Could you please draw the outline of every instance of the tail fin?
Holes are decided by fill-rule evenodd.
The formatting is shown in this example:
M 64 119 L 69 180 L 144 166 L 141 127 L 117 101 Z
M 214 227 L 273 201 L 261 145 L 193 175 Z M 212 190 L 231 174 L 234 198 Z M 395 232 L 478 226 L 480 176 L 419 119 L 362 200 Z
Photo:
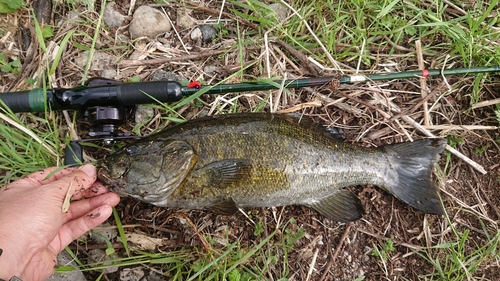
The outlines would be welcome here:
M 384 147 L 389 155 L 389 158 L 397 174 L 398 179 L 389 179 L 385 187 L 400 200 L 421 211 L 432 214 L 443 215 L 444 211 L 439 199 L 438 188 L 432 179 L 432 172 L 436 163 L 439 159 L 439 154 L 443 151 L 446 144 L 446 139 L 424 139 L 415 141 L 389 145 Z

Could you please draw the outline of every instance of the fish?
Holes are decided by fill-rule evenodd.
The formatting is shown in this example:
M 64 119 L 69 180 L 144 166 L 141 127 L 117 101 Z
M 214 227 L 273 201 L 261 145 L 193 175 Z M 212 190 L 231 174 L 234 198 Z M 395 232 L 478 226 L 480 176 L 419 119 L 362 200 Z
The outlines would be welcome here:
M 363 185 L 374 185 L 380 187 L 412 207 L 425 213 L 443 215 L 444 209 L 439 196 L 439 189 L 432 177 L 433 170 L 446 143 L 446 139 L 436 138 L 422 139 L 376 147 L 362 147 L 345 141 L 308 117 L 288 114 L 258 113 L 240 113 L 204 117 L 178 124 L 127 145 L 104 159 L 98 166 L 98 178 L 112 190 L 123 196 L 128 196 L 161 207 L 188 209 L 207 209 L 225 215 L 234 214 L 240 208 L 297 205 L 307 206 L 327 218 L 339 222 L 350 222 L 361 218 L 364 212 L 361 200 L 345 187 Z

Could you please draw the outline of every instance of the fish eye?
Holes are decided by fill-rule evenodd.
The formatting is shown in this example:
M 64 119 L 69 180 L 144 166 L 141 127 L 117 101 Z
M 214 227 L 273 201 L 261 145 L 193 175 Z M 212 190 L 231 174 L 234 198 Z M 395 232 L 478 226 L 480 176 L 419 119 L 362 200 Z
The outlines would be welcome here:
M 131 156 L 135 154 L 139 151 L 139 148 L 136 146 L 132 146 L 134 145 L 127 147 L 125 150 L 125 154 L 129 156 Z

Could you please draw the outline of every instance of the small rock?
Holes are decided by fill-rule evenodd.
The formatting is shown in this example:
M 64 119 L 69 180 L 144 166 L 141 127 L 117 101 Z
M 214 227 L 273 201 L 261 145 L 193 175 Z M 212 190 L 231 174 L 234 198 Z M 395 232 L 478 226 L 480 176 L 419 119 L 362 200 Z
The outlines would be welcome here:
M 100 74 L 101 77 L 109 79 L 115 79 L 115 78 L 117 75 L 117 71 L 112 69 L 104 69 L 106 70 L 102 70 Z
M 287 17 L 288 13 L 288 9 L 283 5 L 280 3 L 274 3 L 267 6 L 272 10 L 273 10 L 279 22 L 284 21 Z
M 140 6 L 134 13 L 133 18 L 130 24 L 129 28 L 129 32 L 132 38 L 134 39 L 145 36 L 151 39 L 155 38 L 158 35 L 170 31 L 172 27 L 167 17 L 160 11 L 155 9 L 148 6 Z
M 63 281 L 67 280 L 82 281 L 88 281 L 80 270 L 76 262 L 66 251 L 62 251 L 62 252 L 57 255 L 59 265 L 70 266 L 74 266 L 75 270 L 65 273 L 55 273 L 50 276 L 47 280 L 52 281 Z
M 67 15 L 67 19 L 71 22 L 75 22 L 79 20 L 80 20 L 79 13 L 73 10 L 69 11 Z
M 103 244 L 107 243 L 107 241 L 111 242 L 112 241 L 117 237 L 118 233 L 116 228 L 111 228 L 111 226 L 109 223 L 104 223 L 100 225 L 103 228 L 110 227 L 109 229 L 95 229 L 91 230 L 92 235 L 92 239 L 95 243 L 99 244 Z M 108 77 L 103 77 L 106 78 Z
M 107 53 L 97 51 L 94 54 L 91 61 L 91 65 L 90 70 L 97 71 L 103 70 L 105 69 L 109 69 L 115 66 L 116 66 L 117 59 L 115 56 L 107 54 Z M 88 58 L 89 54 L 89 51 L 83 51 L 79 56 L 75 57 L 74 61 L 76 65 L 82 68 L 84 68 L 87 63 Z
M 166 279 L 165 276 L 163 276 L 158 273 L 154 271 L 151 271 L 149 275 L 144 276 L 141 280 L 142 281 L 161 281 Z
M 202 33 L 200 28 L 199 27 L 195 28 L 191 33 L 190 36 L 191 40 L 195 41 L 196 42 L 201 42 L 202 37 Z
M 76 23 L 80 20 L 79 13 L 78 13 L 75 11 L 69 11 L 65 18 L 62 19 L 57 22 L 57 26 L 60 27 L 64 24 L 67 24 Z
M 115 2 L 109 2 L 106 6 L 105 8 L 104 15 L 103 19 L 105 24 L 110 27 L 119 27 L 123 25 L 123 23 L 127 17 L 116 10 L 115 6 Z
M 216 28 L 212 25 L 205 24 L 198 27 L 201 31 L 202 35 L 202 39 L 203 43 L 210 43 L 215 36 L 216 36 L 218 32 Z
M 120 43 L 127 43 L 131 40 L 130 39 L 127 35 L 123 34 L 118 34 L 117 37 L 117 42 Z
M 210 66 L 205 66 L 204 68 L 204 72 L 208 74 L 212 74 L 213 73 L 219 69 L 220 68 L 214 65 L 208 65 Z
M 196 20 L 191 17 L 192 11 L 193 10 L 182 8 L 178 8 L 177 11 L 177 18 L 176 22 L 180 29 L 189 29 L 193 27 L 197 24 Z
M 89 264 L 98 262 L 101 264 L 99 265 L 108 266 L 104 270 L 107 274 L 116 272 L 120 268 L 117 266 L 111 266 L 112 262 L 111 263 L 112 256 L 106 255 L 105 251 L 101 249 L 93 249 L 88 251 L 88 259 L 87 261 Z
M 173 73 L 162 70 L 159 70 L 155 72 L 150 76 L 149 81 L 175 81 L 181 83 L 185 80 L 184 78 Z
M 142 124 L 148 122 L 154 115 L 154 109 L 150 107 L 142 105 L 138 105 L 135 111 L 134 118 L 135 124 Z
M 141 280 L 142 277 L 144 277 L 144 272 L 142 268 L 140 267 L 136 267 L 134 268 L 124 268 L 120 273 L 120 281 L 137 281 Z

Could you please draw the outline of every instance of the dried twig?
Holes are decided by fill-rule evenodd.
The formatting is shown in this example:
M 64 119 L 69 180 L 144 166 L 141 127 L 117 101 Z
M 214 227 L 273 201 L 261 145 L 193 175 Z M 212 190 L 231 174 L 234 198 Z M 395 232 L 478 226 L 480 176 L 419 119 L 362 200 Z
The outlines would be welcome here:
M 310 102 L 302 103 L 291 107 L 286 109 L 275 111 L 278 113 L 289 113 L 301 110 L 306 108 L 315 107 L 319 107 L 323 104 L 321 102 L 317 101 L 312 101 Z
M 346 227 L 335 250 L 335 251 L 325 267 L 325 268 L 321 277 L 319 280 L 325 280 L 326 277 L 330 270 L 330 269 L 335 261 L 339 254 L 341 249 L 343 248 L 343 244 L 346 239 L 351 227 L 352 223 L 348 223 L 347 225 L 346 223 Z
M 491 100 L 475 103 L 477 104 L 472 105 L 471 109 L 475 109 L 479 108 L 493 105 L 498 104 L 500 103 L 500 98 L 495 99 Z
M 387 113 L 381 110 L 381 109 L 355 97 L 352 95 L 347 94 L 339 90 L 334 92 L 337 93 L 341 95 L 346 98 L 350 99 L 367 107 L 373 110 L 378 112 L 386 119 L 390 118 L 390 115 Z
M 426 98 L 428 96 L 427 89 L 426 77 L 421 77 L 419 78 L 420 84 L 420 89 L 422 98 L 422 102 L 424 115 L 423 114 L 424 119 L 424 123 L 426 126 L 430 125 L 429 114 L 428 106 Z M 416 49 L 417 59 L 420 71 L 421 70 L 425 70 L 425 68 L 422 51 L 421 43 L 420 39 L 415 42 Z
M 298 17 L 299 17 L 311 34 L 316 41 L 324 52 L 325 54 L 332 64 L 334 66 L 340 71 L 342 72 L 341 68 L 340 67 L 336 61 L 329 52 L 321 41 L 316 35 L 309 25 L 307 21 L 291 6 L 286 2 L 286 1 L 282 0 L 280 1 L 286 6 Z
M 300 60 L 302 64 L 306 66 L 313 76 L 319 77 L 320 76 L 320 72 L 317 67 L 313 64 L 309 62 L 306 55 L 305 55 L 291 46 L 285 42 L 281 40 L 278 39 L 274 41 L 279 45 L 285 49 L 295 57 Z
M 391 239 L 392 240 L 394 244 L 406 247 L 417 251 L 420 251 L 424 248 L 421 246 L 404 242 L 390 238 L 386 237 L 385 236 L 373 233 L 365 229 L 358 227 L 356 230 L 363 233 L 381 240 L 387 241 Z
M 307 274 L 306 281 L 309 281 L 310 279 L 315 266 L 319 250 L 318 247 L 315 251 Z
M 428 114 L 427 101 L 437 94 L 439 92 L 437 89 L 433 91 L 430 94 L 422 95 L 422 99 L 414 105 L 409 109 L 402 112 L 390 118 L 391 122 L 392 120 L 396 120 L 398 119 L 404 115 L 409 115 L 416 111 L 421 105 L 425 105 L 424 108 L 424 122 L 425 126 L 430 126 L 429 121 L 429 119 L 427 123 L 425 121 L 425 110 L 427 110 L 427 116 Z
M 211 51 L 197 53 L 194 53 L 190 55 L 171 57 L 160 58 L 147 60 L 123 60 L 119 62 L 119 65 L 123 67 L 140 66 L 149 65 L 162 64 L 171 62 L 176 61 L 181 61 L 194 60 L 217 55 L 227 52 L 227 50 L 215 50 Z
M 183 2 L 190 8 L 205 12 L 205 13 L 210 14 L 219 18 L 220 21 L 221 15 L 225 17 L 242 23 L 254 29 L 258 29 L 259 27 L 258 25 L 246 19 L 239 17 L 235 16 L 235 15 L 230 13 L 224 12 L 221 10 L 212 9 L 210 8 L 201 6 L 195 3 L 188 1 Z M 164 4 L 159 4 L 162 5 Z
M 430 130 L 444 130 L 448 131 L 457 130 L 464 130 L 468 131 L 477 130 L 498 130 L 498 127 L 496 126 L 475 125 L 451 125 L 453 124 L 448 125 L 444 124 L 445 125 L 438 125 L 422 126 L 422 128 Z M 403 126 L 406 127 L 410 127 L 408 126 Z

